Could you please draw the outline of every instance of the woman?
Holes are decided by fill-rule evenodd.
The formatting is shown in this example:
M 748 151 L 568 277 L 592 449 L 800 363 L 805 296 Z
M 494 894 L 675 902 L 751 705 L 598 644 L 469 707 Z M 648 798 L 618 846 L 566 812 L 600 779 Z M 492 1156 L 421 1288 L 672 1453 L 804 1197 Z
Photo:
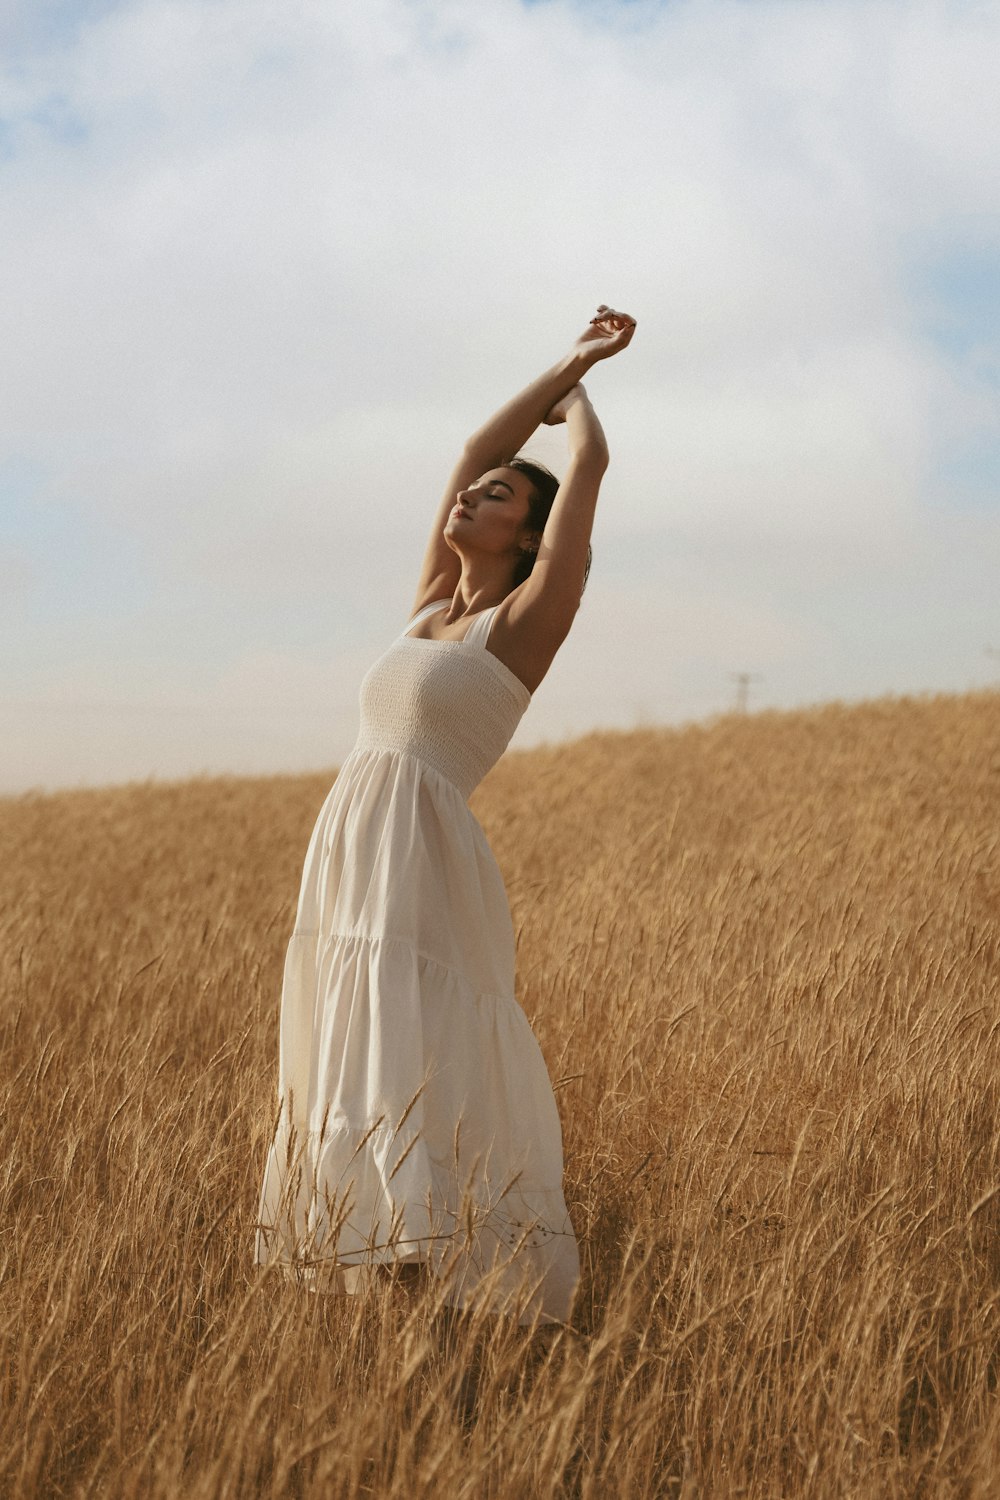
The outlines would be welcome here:
M 593 364 L 627 347 L 635 320 L 604 305 L 567 356 L 501 409 L 467 443 L 434 520 L 411 621 L 363 680 L 360 735 L 320 813 L 307 854 L 294 931 L 286 955 L 280 1027 L 279 1118 L 265 1169 L 256 1246 L 258 1264 L 273 1257 L 315 1289 L 353 1291 L 377 1267 L 427 1264 L 443 1281 L 444 1300 L 456 1308 L 508 1305 L 521 1322 L 565 1320 L 578 1276 L 578 1250 L 562 1192 L 562 1149 L 558 1113 L 540 1049 L 514 996 L 515 942 L 502 877 L 466 798 L 502 753 L 573 622 L 585 580 L 596 499 L 608 459 L 605 436 L 579 380 Z M 567 424 L 571 457 L 561 485 L 541 467 L 511 457 L 542 422 Z

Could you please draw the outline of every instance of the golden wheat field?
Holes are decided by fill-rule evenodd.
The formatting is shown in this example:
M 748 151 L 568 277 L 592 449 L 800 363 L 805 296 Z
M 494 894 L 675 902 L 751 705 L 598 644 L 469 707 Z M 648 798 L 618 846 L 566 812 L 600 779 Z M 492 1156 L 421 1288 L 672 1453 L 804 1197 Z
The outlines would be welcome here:
M 469 1318 L 443 1332 L 434 1288 L 380 1287 L 361 1299 L 310 1296 L 251 1260 L 261 1170 L 275 1115 L 279 978 L 308 834 L 332 777 L 221 779 L 9 799 L 0 804 L 2 906 L 0 1494 L 11 1497 L 537 1497 L 990 1497 L 1000 1492 L 1000 1083 L 1000 695 L 986 693 L 724 719 L 707 726 L 592 736 L 571 745 L 508 755 L 472 799 L 506 878 L 518 939 L 519 992 L 556 1084 L 566 1147 L 566 1197 L 581 1240 L 584 1274 L 571 1325 L 534 1338 L 506 1321 Z

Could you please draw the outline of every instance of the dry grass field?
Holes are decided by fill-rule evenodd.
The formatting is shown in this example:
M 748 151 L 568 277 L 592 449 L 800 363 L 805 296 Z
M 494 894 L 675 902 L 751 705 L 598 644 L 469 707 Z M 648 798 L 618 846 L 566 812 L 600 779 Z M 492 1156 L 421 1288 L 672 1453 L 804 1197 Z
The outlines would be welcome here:
M 606 735 L 506 757 L 472 800 L 504 871 L 518 935 L 519 995 L 544 1049 L 563 1115 L 569 1207 L 581 1239 L 585 1274 L 571 1326 L 542 1339 L 487 1319 L 442 1332 L 432 1287 L 416 1295 L 390 1286 L 359 1299 L 313 1297 L 250 1263 L 260 1175 L 275 1113 L 279 973 L 308 834 L 331 777 L 201 781 L 11 799 L 0 804 L 0 1330 L 0 1493 L 8 1497 L 480 1497 L 991 1497 L 1000 1493 L 1000 694 L 985 694 L 726 718 L 706 727 Z

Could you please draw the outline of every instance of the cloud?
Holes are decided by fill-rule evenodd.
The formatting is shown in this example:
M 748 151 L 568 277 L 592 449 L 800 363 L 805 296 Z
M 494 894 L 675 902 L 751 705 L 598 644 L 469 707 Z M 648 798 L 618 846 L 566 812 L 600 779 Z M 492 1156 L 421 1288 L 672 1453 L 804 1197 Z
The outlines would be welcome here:
M 599 298 L 634 308 L 642 325 L 628 356 L 592 373 L 614 453 L 597 532 L 604 554 L 650 536 L 716 556 L 728 541 L 796 561 L 800 574 L 832 590 L 826 559 L 863 553 L 896 578 L 968 453 L 993 452 L 997 334 L 946 348 L 925 266 L 950 264 L 968 288 L 967 247 L 994 266 L 1000 211 L 992 186 L 1000 136 L 991 78 L 1000 22 L 993 8 L 953 3 L 755 3 L 603 5 L 317 0 L 145 0 L 82 10 L 52 7 L 14 29 L 3 78 L 4 308 L 3 455 L 45 477 L 19 498 L 52 521 L 46 543 L 18 543 L 18 577 L 69 571 L 81 536 L 100 538 L 100 600 L 78 600 L 75 634 L 97 673 L 117 648 L 148 666 L 150 692 L 207 691 L 276 651 L 308 663 L 317 642 L 330 651 L 339 698 L 354 702 L 356 668 L 406 613 L 429 514 L 465 431 L 562 348 Z M 647 607 L 682 654 L 703 638 L 721 681 L 735 640 L 755 639 L 773 687 L 792 681 L 788 642 L 841 661 L 833 601 L 820 622 L 752 597 L 715 594 L 709 568 L 695 590 Z M 641 697 L 641 662 L 625 684 L 582 625 L 565 651 L 605 662 L 606 696 Z M 606 711 L 566 667 L 559 720 L 581 728 Z M 55 692 L 51 637 L 24 618 L 22 664 Z M 944 646 L 923 648 L 911 671 L 946 676 Z M 114 571 L 143 585 L 111 609 Z M 832 690 L 867 682 L 843 659 Z M 978 486 L 986 548 L 996 514 Z M 235 737 L 215 741 L 223 765 Z M 531 713 L 543 725 L 545 687 Z

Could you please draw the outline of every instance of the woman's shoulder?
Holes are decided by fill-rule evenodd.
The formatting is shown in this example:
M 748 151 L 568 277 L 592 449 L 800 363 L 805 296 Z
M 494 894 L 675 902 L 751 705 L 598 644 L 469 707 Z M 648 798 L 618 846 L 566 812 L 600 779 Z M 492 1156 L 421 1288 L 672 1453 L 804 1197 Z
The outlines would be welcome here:
M 416 610 L 410 617 L 405 628 L 409 629 L 413 625 L 430 614 L 445 607 L 450 599 L 437 597 L 419 604 Z

